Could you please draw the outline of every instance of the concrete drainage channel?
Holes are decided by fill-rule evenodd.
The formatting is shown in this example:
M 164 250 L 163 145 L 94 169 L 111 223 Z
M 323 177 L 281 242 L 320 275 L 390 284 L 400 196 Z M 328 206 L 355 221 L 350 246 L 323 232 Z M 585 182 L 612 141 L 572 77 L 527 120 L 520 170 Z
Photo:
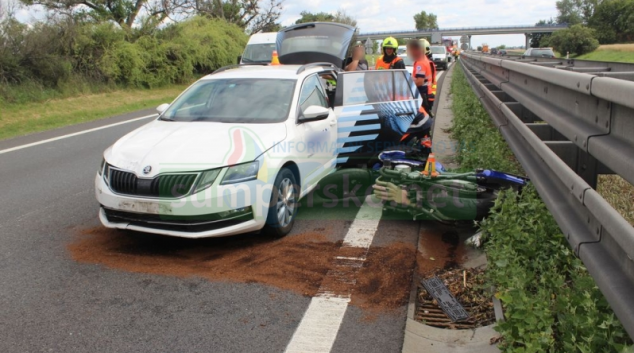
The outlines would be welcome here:
M 474 227 L 459 228 L 431 223 L 421 222 L 417 255 L 417 268 L 411 292 L 402 351 L 406 353 L 464 352 L 475 353 L 489 353 L 499 352 L 497 346 L 491 342 L 500 335 L 494 330 L 494 324 L 477 327 L 477 322 L 463 323 L 453 323 L 442 310 L 433 303 L 417 303 L 422 280 L 431 275 L 433 268 L 459 268 L 468 269 L 485 268 L 487 259 L 483 252 L 467 247 L 464 241 L 474 234 Z M 440 90 L 440 95 L 437 100 L 436 115 L 434 124 L 433 141 L 437 158 L 445 164 L 454 165 L 455 155 L 457 143 L 453 141 L 447 131 L 452 125 L 453 115 L 451 109 L 452 100 L 449 92 L 453 67 L 444 73 L 442 85 L 445 89 Z M 495 319 L 502 319 L 501 306 L 490 304 L 495 307 Z M 429 323 L 429 325 L 421 323 L 421 321 Z M 446 234 L 451 234 L 448 240 Z
M 438 262 L 440 268 L 447 267 L 469 269 L 482 268 L 486 266 L 486 255 L 477 249 L 470 249 L 463 242 L 473 234 L 473 228 L 458 229 L 460 251 L 456 258 L 455 264 L 451 256 L 443 258 L 439 253 L 447 249 L 437 245 L 437 240 L 441 238 L 445 226 L 426 223 L 421 223 L 417 257 L 417 271 L 411 291 L 402 352 L 407 353 L 463 352 L 478 353 L 490 353 L 499 352 L 497 346 L 490 343 L 500 335 L 494 330 L 493 324 L 477 328 L 475 322 L 453 323 L 442 310 L 433 305 L 422 305 L 418 300 L 421 280 L 431 275 L 422 273 L 429 267 L 429 262 Z M 424 319 L 429 325 L 421 323 Z M 435 326 L 444 326 L 447 328 L 433 327 Z M 496 320 L 498 314 L 496 309 Z

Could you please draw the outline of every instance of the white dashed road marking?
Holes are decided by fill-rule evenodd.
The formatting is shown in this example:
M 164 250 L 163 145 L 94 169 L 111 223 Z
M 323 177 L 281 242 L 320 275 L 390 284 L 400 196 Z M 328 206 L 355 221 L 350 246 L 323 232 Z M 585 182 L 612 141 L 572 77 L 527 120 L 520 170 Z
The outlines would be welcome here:
M 351 297 L 351 292 L 356 282 L 355 275 L 362 266 L 379 224 L 382 211 L 381 205 L 369 196 L 358 212 L 345 237 L 340 251 L 355 251 L 359 256 L 335 256 L 335 268 L 327 273 L 317 295 L 313 298 L 300 323 L 286 349 L 286 353 L 329 353 L 335 341 Z M 332 291 L 330 286 L 338 283 L 336 291 Z

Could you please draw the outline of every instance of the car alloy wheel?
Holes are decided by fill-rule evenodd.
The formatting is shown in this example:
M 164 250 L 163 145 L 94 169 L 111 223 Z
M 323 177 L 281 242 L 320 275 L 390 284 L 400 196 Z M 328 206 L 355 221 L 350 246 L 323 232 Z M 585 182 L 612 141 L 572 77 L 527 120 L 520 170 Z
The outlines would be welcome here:
M 283 168 L 278 174 L 274 183 L 264 232 L 269 235 L 275 237 L 282 237 L 288 234 L 292 229 L 297 211 L 299 195 L 299 186 L 296 180 L 295 174 L 288 168 Z
M 289 178 L 285 178 L 280 182 L 279 192 L 277 193 L 276 210 L 279 225 L 282 227 L 286 227 L 293 219 L 295 211 L 296 205 L 296 189 L 293 185 L 293 182 Z

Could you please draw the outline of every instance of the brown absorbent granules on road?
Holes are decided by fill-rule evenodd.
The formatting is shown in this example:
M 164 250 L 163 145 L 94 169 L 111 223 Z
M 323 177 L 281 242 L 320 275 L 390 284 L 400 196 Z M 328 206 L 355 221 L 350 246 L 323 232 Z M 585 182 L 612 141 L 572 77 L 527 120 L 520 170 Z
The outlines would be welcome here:
M 385 247 L 370 248 L 365 263 L 358 273 L 356 285 L 353 291 L 351 303 L 364 309 L 377 310 L 393 310 L 399 308 L 408 303 L 412 282 L 412 278 L 416 256 L 416 250 L 413 245 L 399 242 Z
M 428 230 L 421 232 L 419 240 L 420 245 L 417 254 L 417 264 L 418 274 L 424 277 L 439 270 L 452 268 L 460 265 L 464 262 L 465 254 L 465 247 L 464 242 L 460 241 L 459 236 L 455 231 L 448 231 L 440 232 Z
M 228 238 L 194 240 L 174 238 L 128 232 L 122 232 L 101 227 L 83 230 L 75 242 L 68 246 L 72 258 L 79 262 L 104 265 L 111 268 L 133 272 L 185 277 L 196 276 L 214 280 L 248 283 L 255 282 L 269 285 L 311 296 L 316 293 L 324 276 L 331 266 L 334 255 L 341 246 L 341 242 L 334 243 L 326 241 L 324 236 L 316 232 L 292 236 L 277 240 L 258 235 L 240 236 Z

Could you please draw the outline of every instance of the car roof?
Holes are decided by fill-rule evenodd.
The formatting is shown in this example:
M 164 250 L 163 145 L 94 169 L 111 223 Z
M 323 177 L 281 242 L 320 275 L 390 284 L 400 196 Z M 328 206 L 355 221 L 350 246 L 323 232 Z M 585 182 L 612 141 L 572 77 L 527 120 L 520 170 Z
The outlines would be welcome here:
M 243 65 L 227 69 L 217 73 L 213 73 L 204 77 L 203 79 L 232 78 L 265 78 L 288 79 L 297 79 L 303 75 L 323 71 L 325 67 L 309 67 L 299 74 L 297 72 L 302 65 Z

